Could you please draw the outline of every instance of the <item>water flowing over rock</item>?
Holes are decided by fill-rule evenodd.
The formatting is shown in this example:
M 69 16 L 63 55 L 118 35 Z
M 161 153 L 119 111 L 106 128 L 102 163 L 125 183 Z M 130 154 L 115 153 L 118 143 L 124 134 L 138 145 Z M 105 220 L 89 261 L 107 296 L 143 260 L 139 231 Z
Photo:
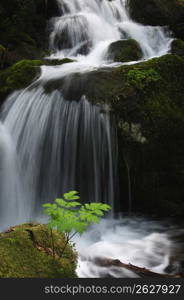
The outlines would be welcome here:
M 67 57 L 75 61 L 67 64 L 52 66 L 45 65 L 41 67 L 41 77 L 24 90 L 19 90 L 8 97 L 1 112 L 1 120 L 11 138 L 12 144 L 20 167 L 15 172 L 20 178 L 20 184 L 24 192 L 18 199 L 18 206 L 26 206 L 26 214 L 21 212 L 22 220 L 26 216 L 33 218 L 39 215 L 41 203 L 52 200 L 63 192 L 72 189 L 77 189 L 81 194 L 83 201 L 100 201 L 107 202 L 114 206 L 116 195 L 116 178 L 117 150 L 116 131 L 113 126 L 113 119 L 110 115 L 110 108 L 106 105 L 91 105 L 83 94 L 77 100 L 74 93 L 68 99 L 61 87 L 54 90 L 45 92 L 45 86 L 58 80 L 64 80 L 64 89 L 71 85 L 70 76 L 77 73 L 84 74 L 102 67 L 110 68 L 117 65 L 107 56 L 109 46 L 114 42 L 120 40 L 135 39 L 142 51 L 144 59 L 166 54 L 170 48 L 171 40 L 162 27 L 144 26 L 136 23 L 131 20 L 126 8 L 126 1 L 120 0 L 109 1 L 105 0 L 100 1 L 94 0 L 57 0 L 61 15 L 51 19 L 50 24 L 51 31 L 50 36 L 50 46 L 53 52 L 47 59 L 61 59 Z M 8 219 L 16 206 L 10 198 L 8 211 L 0 213 L 5 215 L 7 222 L 3 222 L 3 226 L 13 225 L 17 221 Z M 6 187 L 11 190 L 11 194 L 15 195 L 15 186 Z M 1 197 L 0 202 L 3 208 L 6 199 Z M 6 148 L 11 145 L 5 144 Z

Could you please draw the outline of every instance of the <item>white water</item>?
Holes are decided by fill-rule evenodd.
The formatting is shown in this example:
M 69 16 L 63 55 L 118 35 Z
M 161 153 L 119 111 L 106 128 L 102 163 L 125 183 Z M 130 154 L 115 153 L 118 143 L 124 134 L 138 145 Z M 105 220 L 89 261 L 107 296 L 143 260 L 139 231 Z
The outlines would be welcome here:
M 80 51 L 84 52 L 84 45 L 87 45 L 86 50 L 89 54 L 86 59 L 90 62 L 91 54 L 97 46 L 99 49 L 96 54 L 97 61 L 98 59 L 98 53 L 101 57 L 99 44 L 103 45 L 103 42 L 106 42 L 106 49 L 110 43 L 117 40 L 131 38 L 135 39 L 140 45 L 143 51 L 145 59 L 156 56 L 162 55 L 168 52 L 171 40 L 163 28 L 159 27 L 145 26 L 136 23 L 131 20 L 126 9 L 126 0 L 116 0 L 110 1 L 104 0 L 98 1 L 100 0 L 58 0 L 63 16 L 52 19 L 53 27 L 53 31 L 51 35 L 51 47 L 54 52 L 53 56 L 57 57 L 70 56 L 76 56 Z M 63 40 L 63 35 L 67 37 Z
M 50 58 L 61 58 L 68 57 L 73 58 L 76 62 L 53 67 L 43 66 L 41 76 L 37 82 L 25 90 L 13 93 L 6 101 L 0 117 L 3 123 L 0 127 L 0 163 L 2 167 L 0 171 L 1 176 L 0 181 L 1 190 L 0 199 L 0 227 L 4 229 L 8 226 L 36 218 L 43 202 L 50 201 L 68 190 L 75 189 L 79 190 L 84 201 L 105 201 L 114 206 L 116 170 L 116 136 L 107 107 L 102 108 L 90 105 L 84 95 L 79 102 L 64 99 L 61 92 L 56 90 L 46 95 L 43 85 L 51 80 L 64 78 L 71 74 L 78 72 L 87 72 L 105 66 L 111 67 L 119 65 L 108 59 L 108 48 L 112 42 L 122 39 L 133 38 L 138 42 L 143 52 L 142 60 L 166 54 L 169 50 L 171 41 L 164 28 L 159 27 L 143 26 L 132 21 L 129 17 L 124 0 L 58 0 L 62 16 L 50 20 L 51 27 L 50 44 L 52 51 Z M 151 233 L 145 233 L 142 226 L 139 232 L 128 220 L 129 225 L 112 220 L 102 221 L 100 226 L 85 234 L 77 244 L 80 255 L 78 273 L 80 277 L 103 277 L 104 274 L 115 277 L 134 276 L 130 273 L 125 274 L 113 269 L 103 270 L 93 264 L 94 255 L 107 256 L 111 258 L 118 258 L 125 262 L 151 268 L 156 271 L 163 271 L 168 263 L 171 244 L 166 234 L 158 234 L 157 230 Z M 94 241 L 94 230 L 97 231 L 98 238 Z
M 158 273 L 168 273 L 167 267 L 170 266 L 173 273 L 177 273 L 180 267 L 178 261 L 172 261 L 172 257 L 179 245 L 175 244 L 171 241 L 172 231 L 174 232 L 172 224 L 154 221 L 138 217 L 131 217 L 127 217 L 117 220 L 112 219 L 102 220 L 100 224 L 92 226 L 83 236 L 75 239 L 76 249 L 79 254 L 79 258 L 77 270 L 77 276 L 84 278 L 92 278 L 109 277 L 122 278 L 126 277 L 130 278 L 139 277 L 138 275 L 126 269 L 112 266 L 110 267 L 102 267 L 94 263 L 96 258 L 100 258 L 119 259 L 122 263 L 130 264 L 148 269 Z
M 4 228 L 7 224 L 16 224 L 25 220 L 28 218 L 27 211 L 26 195 L 24 192 L 24 185 L 22 179 L 19 175 L 19 166 L 15 147 L 12 139 L 6 127 L 0 121 L 0 213 L 0 228 Z

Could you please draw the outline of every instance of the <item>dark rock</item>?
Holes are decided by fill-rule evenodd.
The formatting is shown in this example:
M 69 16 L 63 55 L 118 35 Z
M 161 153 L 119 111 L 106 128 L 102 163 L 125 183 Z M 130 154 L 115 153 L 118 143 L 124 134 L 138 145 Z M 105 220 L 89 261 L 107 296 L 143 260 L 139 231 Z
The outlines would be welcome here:
M 132 0 L 128 0 L 128 5 L 131 17 L 136 21 L 147 25 L 167 25 L 183 23 L 184 15 L 184 1 L 182 0 Z
M 184 56 L 184 41 L 177 39 L 173 41 L 171 45 L 171 53 L 174 54 L 181 56 Z
M 62 64 L 74 62 L 74 60 L 68 58 L 64 58 L 62 59 L 43 59 L 43 64 L 53 66 L 62 65 Z
M 184 40 L 184 21 L 183 23 L 175 24 L 170 26 L 170 28 L 173 32 L 176 37 L 180 39 Z
M 174 215 L 179 217 L 184 214 L 184 142 L 183 138 L 184 134 L 184 58 L 174 55 L 166 55 L 159 58 L 155 58 L 148 61 L 132 65 L 97 70 L 92 72 L 83 74 L 79 73 L 73 74 L 62 80 L 55 80 L 48 82 L 45 86 L 46 91 L 50 92 L 54 89 L 62 90 L 65 98 L 69 100 L 79 100 L 82 95 L 86 95 L 90 102 L 97 104 L 107 103 L 115 116 L 118 129 L 119 151 L 119 163 L 120 193 L 123 200 L 122 206 L 116 209 L 126 210 L 128 205 L 128 189 L 127 172 L 125 162 L 125 158 L 129 163 L 131 168 L 130 172 L 131 176 L 132 190 L 132 210 L 159 215 L 171 216 Z M 128 123 L 130 127 L 136 128 L 140 125 L 141 136 L 146 139 L 146 144 L 132 139 L 125 139 L 125 123 Z
M 109 57 L 113 59 L 116 62 L 124 62 L 135 61 L 140 60 L 142 56 L 142 52 L 140 47 L 138 43 L 134 40 L 132 39 L 128 39 L 130 40 L 120 40 L 112 43 L 109 48 Z
M 58 5 L 56 0 L 12 0 L 1 0 L 0 7 L 0 39 L 1 43 L 7 50 L 5 65 L 7 67 L 21 59 L 39 59 L 45 55 L 44 52 L 48 47 L 48 39 L 47 28 L 48 18 L 58 15 L 59 11 Z

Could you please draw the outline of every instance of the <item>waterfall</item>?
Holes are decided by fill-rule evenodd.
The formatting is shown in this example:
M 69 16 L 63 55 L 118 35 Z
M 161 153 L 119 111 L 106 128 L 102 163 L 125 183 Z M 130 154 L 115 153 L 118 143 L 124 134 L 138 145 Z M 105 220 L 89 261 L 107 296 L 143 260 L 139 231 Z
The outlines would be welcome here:
M 37 81 L 24 90 L 14 92 L 5 102 L 0 117 L 3 124 L 0 125 L 0 156 L 2 167 L 0 181 L 1 190 L 0 199 L 0 226 L 5 227 L 25 220 L 32 219 L 39 214 L 43 202 L 53 201 L 56 197 L 60 197 L 62 193 L 72 189 L 78 190 L 83 201 L 101 201 L 109 203 L 113 206 L 115 195 L 117 152 L 116 131 L 113 126 L 113 121 L 107 106 L 97 106 L 90 104 L 84 95 L 79 99 L 65 99 L 61 91 L 55 90 L 50 93 L 45 93 L 44 84 L 59 78 L 68 78 L 68 75 L 79 72 L 84 73 L 103 66 L 112 67 L 116 65 L 107 58 L 108 48 L 112 42 L 122 39 L 134 38 L 139 43 L 143 53 L 143 59 L 159 56 L 168 52 L 171 40 L 166 34 L 164 29 L 160 27 L 143 26 L 132 21 L 129 16 L 124 0 L 58 0 L 60 16 L 50 20 L 50 47 L 52 51 L 50 58 L 59 58 L 68 57 L 73 58 L 75 62 L 57 66 L 42 66 L 41 75 Z
M 0 122 L 0 228 L 2 228 L 6 225 L 11 223 L 15 224 L 18 222 L 26 220 L 28 216 L 28 208 L 26 204 L 26 198 L 24 192 L 24 185 L 20 176 L 18 161 L 15 147 L 11 137 L 5 125 Z
M 126 6 L 126 0 L 115 0 L 111 1 L 105 0 L 57 0 L 61 12 L 61 16 L 52 19 L 51 22 L 53 30 L 51 34 L 50 41 L 51 48 L 53 49 L 55 57 L 70 56 L 75 56 L 78 54 L 88 53 L 88 54 L 101 44 L 102 46 L 105 41 L 107 43 L 106 48 L 114 41 L 122 39 L 132 38 L 136 40 L 142 49 L 145 59 L 165 54 L 169 50 L 171 38 L 166 34 L 164 29 L 160 27 L 146 26 L 133 22 L 130 18 Z

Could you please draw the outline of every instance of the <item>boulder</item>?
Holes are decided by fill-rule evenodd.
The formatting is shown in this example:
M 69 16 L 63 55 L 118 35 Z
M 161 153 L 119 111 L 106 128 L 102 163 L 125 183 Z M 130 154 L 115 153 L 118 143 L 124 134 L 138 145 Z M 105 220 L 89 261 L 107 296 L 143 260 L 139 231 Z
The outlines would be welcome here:
M 112 43 L 109 47 L 109 57 L 113 59 L 116 62 L 123 62 L 136 61 L 140 60 L 142 56 L 142 52 L 138 42 L 132 39 L 128 39 L 130 40 L 120 40 Z
M 0 101 L 4 101 L 4 100 L 8 94 L 9 94 L 15 90 L 22 89 L 28 86 L 37 78 L 38 78 L 41 72 L 40 66 L 45 65 L 52 66 L 61 65 L 65 63 L 70 63 L 74 61 L 68 58 L 63 58 L 65 59 L 53 59 L 31 60 L 21 60 L 9 67 L 4 70 L 0 71 Z

